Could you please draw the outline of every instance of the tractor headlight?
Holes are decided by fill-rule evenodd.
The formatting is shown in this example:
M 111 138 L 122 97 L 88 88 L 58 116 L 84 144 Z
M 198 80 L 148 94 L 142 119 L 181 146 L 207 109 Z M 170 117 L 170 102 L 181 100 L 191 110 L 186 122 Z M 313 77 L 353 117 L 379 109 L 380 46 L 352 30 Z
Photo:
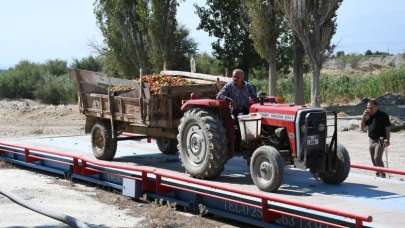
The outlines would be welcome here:
M 325 131 L 326 127 L 326 126 L 324 123 L 320 123 L 318 126 L 318 130 L 321 132 Z

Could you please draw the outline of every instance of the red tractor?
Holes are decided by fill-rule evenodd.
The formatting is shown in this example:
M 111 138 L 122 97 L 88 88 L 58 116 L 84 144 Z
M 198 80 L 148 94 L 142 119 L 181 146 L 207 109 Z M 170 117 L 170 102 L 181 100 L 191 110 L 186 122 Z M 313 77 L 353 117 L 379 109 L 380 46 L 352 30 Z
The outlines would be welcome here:
M 301 169 L 308 169 L 316 177 L 329 184 L 339 184 L 347 178 L 350 170 L 350 160 L 349 155 L 345 147 L 337 143 L 337 118 L 335 113 L 329 113 L 324 109 L 278 103 L 274 97 L 259 96 L 256 100 L 250 101 L 249 114 L 239 116 L 235 118 L 232 114 L 230 102 L 222 100 L 206 99 L 189 99 L 182 106 L 183 115 L 178 128 L 178 148 L 183 166 L 190 175 L 197 178 L 211 179 L 217 177 L 221 174 L 228 159 L 238 154 L 246 158 L 250 166 L 250 170 L 253 181 L 260 190 L 267 191 L 276 191 L 282 183 L 284 166 L 288 164 Z M 328 121 L 333 123 L 328 125 Z

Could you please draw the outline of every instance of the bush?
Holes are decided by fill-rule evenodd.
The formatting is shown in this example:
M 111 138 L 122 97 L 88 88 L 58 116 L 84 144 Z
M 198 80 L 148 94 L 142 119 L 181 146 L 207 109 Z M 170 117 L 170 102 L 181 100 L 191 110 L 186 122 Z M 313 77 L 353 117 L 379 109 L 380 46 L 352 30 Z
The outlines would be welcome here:
M 101 72 L 103 67 L 101 57 L 96 57 L 90 56 L 80 59 L 74 59 L 73 62 L 70 67 L 74 69 L 90 70 L 91 71 Z
M 76 96 L 77 92 L 74 84 L 69 78 L 67 74 L 59 76 L 51 76 L 47 75 L 42 77 L 38 85 L 36 90 L 34 92 L 35 98 L 43 102 L 43 103 L 56 105 L 61 104 L 74 103 L 76 100 Z
M 67 62 L 62 60 L 56 59 L 54 60 L 49 60 L 43 65 L 44 69 L 44 72 L 50 75 L 60 76 L 61 75 L 66 74 L 68 70 L 67 67 Z
M 65 61 L 57 60 L 50 60 L 43 64 L 38 64 L 27 61 L 22 61 L 14 67 L 0 73 L 0 98 L 8 98 L 13 99 L 17 98 L 38 99 L 46 103 L 53 104 L 57 104 L 75 102 L 76 93 L 74 85 L 69 79 L 67 75 L 67 67 Z
M 34 97 L 33 92 L 35 89 L 37 83 L 41 76 L 42 70 L 40 65 L 29 62 L 24 60 L 18 63 L 15 67 L 5 71 L 1 73 L 0 78 L 0 97 L 7 98 L 24 98 L 33 99 Z

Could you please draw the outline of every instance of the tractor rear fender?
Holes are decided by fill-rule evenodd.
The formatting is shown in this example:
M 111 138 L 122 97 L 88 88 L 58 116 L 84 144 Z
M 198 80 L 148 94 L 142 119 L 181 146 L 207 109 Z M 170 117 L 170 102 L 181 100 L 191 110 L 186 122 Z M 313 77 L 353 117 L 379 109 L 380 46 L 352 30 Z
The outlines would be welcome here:
M 196 107 L 214 109 L 223 109 L 228 108 L 228 102 L 224 100 L 208 99 L 192 99 L 184 102 L 181 107 L 181 110 L 184 112 L 190 108 L 192 107 Z
M 223 121 L 224 128 L 226 128 L 229 145 L 229 156 L 233 156 L 235 149 L 235 139 L 236 139 L 234 127 L 235 125 L 234 121 L 231 115 L 228 102 L 224 100 L 210 99 L 192 99 L 184 102 L 181 107 L 182 113 L 192 108 L 202 108 L 216 111 L 220 116 Z

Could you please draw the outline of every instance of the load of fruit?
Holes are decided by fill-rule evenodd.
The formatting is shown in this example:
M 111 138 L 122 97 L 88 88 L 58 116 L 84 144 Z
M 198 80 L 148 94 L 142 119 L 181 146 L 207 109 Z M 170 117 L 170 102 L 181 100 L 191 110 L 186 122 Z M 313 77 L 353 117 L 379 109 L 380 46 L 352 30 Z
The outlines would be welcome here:
M 150 92 L 152 94 L 158 94 L 160 93 L 162 88 L 166 86 L 180 86 L 184 85 L 191 84 L 191 82 L 186 80 L 183 78 L 176 76 L 171 76 L 155 74 L 151 74 L 153 75 L 146 75 L 142 77 L 142 82 L 145 83 L 149 84 Z
M 143 83 L 147 83 L 149 85 L 150 93 L 153 94 L 157 94 L 161 93 L 161 89 L 166 86 L 180 86 L 184 85 L 191 84 L 191 82 L 186 80 L 185 79 L 178 76 L 173 76 L 154 74 L 150 74 L 152 75 L 148 75 L 142 76 L 142 81 Z M 128 92 L 134 89 L 133 87 L 122 85 L 115 85 L 110 88 L 110 91 L 118 93 L 121 93 Z

